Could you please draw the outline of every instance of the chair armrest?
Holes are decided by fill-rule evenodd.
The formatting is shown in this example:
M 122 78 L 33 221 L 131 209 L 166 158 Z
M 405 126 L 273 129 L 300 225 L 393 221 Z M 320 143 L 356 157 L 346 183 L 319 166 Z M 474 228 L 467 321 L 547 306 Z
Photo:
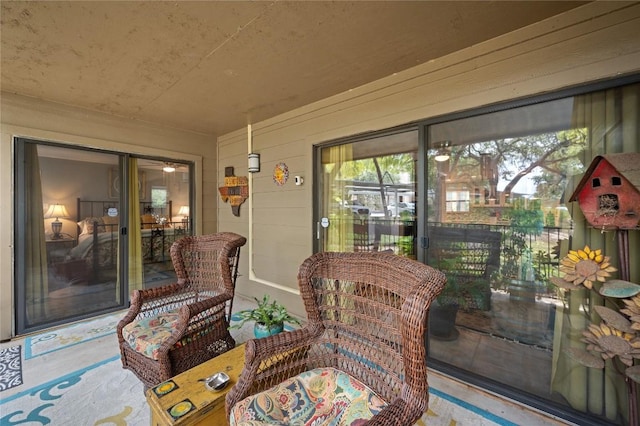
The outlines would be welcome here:
M 192 318 L 196 317 L 203 312 L 209 309 L 219 306 L 223 313 L 222 317 L 226 323 L 225 306 L 226 301 L 230 300 L 233 296 L 228 293 L 225 293 L 196 302 L 184 305 L 180 307 L 177 321 L 173 331 L 160 346 L 158 349 L 158 360 L 166 359 L 168 363 L 168 354 L 171 349 L 178 341 L 187 337 L 187 331 L 191 323 Z M 191 335 L 201 329 L 205 329 L 212 324 L 202 318 L 198 318 L 196 322 L 199 326 L 189 331 Z
M 165 286 L 150 289 L 134 290 L 131 297 L 129 310 L 123 318 L 119 322 L 117 328 L 118 335 L 121 336 L 122 328 L 135 320 L 138 315 L 149 310 L 157 310 L 159 306 L 150 307 L 148 304 L 154 300 L 161 299 L 170 295 L 180 290 L 183 286 L 180 284 L 173 284 Z
M 189 317 L 193 317 L 202 312 L 206 310 L 214 307 L 219 305 L 223 308 L 227 307 L 226 306 L 226 302 L 233 299 L 233 293 L 226 292 L 195 302 L 183 306 L 181 309 L 186 309 L 189 313 Z
M 289 363 L 291 357 L 299 359 L 300 366 L 304 366 L 304 360 L 307 349 L 322 332 L 321 326 L 315 328 L 307 324 L 304 328 L 280 333 L 264 338 L 247 340 L 245 348 L 245 363 L 242 372 L 233 388 L 229 391 L 226 397 L 226 405 L 227 415 L 236 403 L 248 396 L 267 389 L 297 374 L 296 369 L 288 369 L 284 372 L 281 367 L 283 363 Z M 303 371 L 307 368 L 302 368 L 299 372 Z

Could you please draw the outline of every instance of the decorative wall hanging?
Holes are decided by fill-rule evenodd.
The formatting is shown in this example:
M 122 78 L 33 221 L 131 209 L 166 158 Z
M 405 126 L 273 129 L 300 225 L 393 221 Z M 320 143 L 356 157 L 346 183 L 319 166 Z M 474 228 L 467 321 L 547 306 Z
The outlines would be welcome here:
M 234 216 L 240 216 L 240 205 L 249 197 L 248 180 L 247 176 L 234 176 L 234 167 L 225 167 L 225 171 L 224 186 L 219 187 L 219 191 L 222 201 L 225 202 L 229 201 L 232 208 L 232 212 Z
M 273 174 L 273 180 L 276 185 L 281 186 L 287 182 L 289 175 L 288 167 L 284 162 L 280 162 L 275 166 Z

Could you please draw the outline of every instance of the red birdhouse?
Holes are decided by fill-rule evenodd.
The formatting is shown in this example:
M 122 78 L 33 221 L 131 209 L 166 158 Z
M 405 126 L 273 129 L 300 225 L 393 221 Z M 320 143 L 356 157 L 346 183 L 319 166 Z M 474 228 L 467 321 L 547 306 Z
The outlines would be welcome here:
M 640 221 L 640 153 L 621 153 L 596 156 L 582 178 L 569 201 L 577 201 L 588 223 L 594 227 L 608 229 L 634 229 Z

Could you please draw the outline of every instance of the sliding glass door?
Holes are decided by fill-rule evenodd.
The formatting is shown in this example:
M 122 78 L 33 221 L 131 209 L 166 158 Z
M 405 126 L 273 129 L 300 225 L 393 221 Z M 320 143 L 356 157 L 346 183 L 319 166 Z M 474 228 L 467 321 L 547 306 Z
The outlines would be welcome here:
M 16 172 L 16 228 L 15 232 L 16 284 L 15 296 L 18 334 L 60 323 L 75 317 L 84 317 L 96 312 L 112 310 L 124 305 L 123 293 L 118 285 L 117 268 L 120 253 L 119 208 L 110 202 L 106 177 L 109 169 L 118 170 L 121 159 L 117 154 L 71 149 L 19 139 L 15 144 L 18 166 Z M 104 204 L 93 206 L 87 211 L 82 201 L 87 199 L 102 200 Z M 99 250 L 94 249 L 93 240 L 101 235 L 106 237 Z
M 190 233 L 191 164 L 135 157 L 122 153 L 91 150 L 24 139 L 16 139 L 15 221 L 15 300 L 17 316 L 17 334 L 23 333 L 125 307 L 131 290 L 151 287 L 172 282 L 175 277 L 169 253 L 170 246 L 178 238 Z
M 320 211 L 317 223 L 317 234 L 320 251 L 368 251 L 391 252 L 411 258 L 416 258 L 416 218 L 418 202 L 416 187 L 416 161 L 418 146 L 418 132 L 414 127 L 397 132 L 375 135 L 365 139 L 320 148 L 319 154 L 320 164 Z
M 572 123 L 575 100 L 569 98 L 435 124 L 428 127 L 427 176 L 427 191 L 430 195 L 425 227 L 427 239 L 426 262 L 446 272 L 448 280 L 447 286 L 432 308 L 430 320 L 430 356 L 457 368 L 543 398 L 551 398 L 553 361 L 559 317 L 563 311 L 563 299 L 549 279 L 560 275 L 560 259 L 567 249 L 573 232 L 573 223 L 565 202 L 569 178 L 584 167 L 584 152 L 587 145 L 586 130 Z
M 430 365 L 452 375 L 545 410 L 600 424 L 608 420 L 621 424 L 628 422 L 629 404 L 623 369 L 616 361 L 603 363 L 601 368 L 591 368 L 593 349 L 612 348 L 607 341 L 584 344 L 597 341 L 602 304 L 618 309 L 624 304 L 602 296 L 600 279 L 609 273 L 595 272 L 605 255 L 620 271 L 611 275 L 639 283 L 640 264 L 625 259 L 624 249 L 633 256 L 640 251 L 638 225 L 622 233 L 606 226 L 592 227 L 585 218 L 586 214 L 602 216 L 609 224 L 622 215 L 631 221 L 638 216 L 630 205 L 622 207 L 629 193 L 637 194 L 637 167 L 632 157 L 618 154 L 639 153 L 640 85 L 636 83 L 587 93 L 575 91 L 522 106 L 471 113 L 424 123 L 420 132 L 414 129 L 362 136 L 356 139 L 328 143 L 317 148 L 317 251 L 386 251 L 420 260 L 445 272 L 448 284 L 430 308 L 428 345 Z M 571 198 L 582 184 L 586 191 L 609 190 L 584 212 Z M 573 268 L 575 284 L 590 277 L 594 286 L 562 289 L 553 284 Z M 588 270 L 565 258 L 570 250 L 592 253 Z M 602 158 L 616 164 L 615 172 L 605 168 L 593 169 L 592 161 Z M 636 184 L 623 191 L 623 174 Z M 624 327 L 626 340 L 638 338 Z M 625 353 L 625 343 L 610 353 Z M 583 180 L 586 172 L 595 174 L 593 179 Z
M 593 352 L 585 343 L 583 332 L 601 322 L 597 305 L 611 304 L 599 292 L 601 282 L 594 283 L 592 291 L 580 286 L 570 290 L 557 288 L 552 282 L 567 273 L 567 252 L 588 246 L 610 257 L 611 265 L 622 267 L 618 234 L 605 227 L 598 229 L 590 227 L 577 203 L 570 203 L 572 195 L 594 158 L 616 153 L 637 153 L 640 149 L 638 134 L 640 85 L 634 84 L 431 124 L 426 127 L 427 147 L 425 182 L 429 207 L 424 217 L 426 234 L 426 262 L 444 271 L 449 282 L 430 310 L 429 357 L 443 364 L 446 370 L 534 404 L 539 400 L 564 412 L 568 406 L 594 417 L 600 425 L 606 419 L 623 424 L 628 413 L 624 376 L 615 361 L 601 364 L 605 368 L 588 368 L 586 360 Z M 630 231 L 630 253 L 637 253 L 640 248 L 638 236 Z M 604 216 L 615 217 L 618 205 L 605 210 L 600 200 Z M 629 276 L 639 277 L 637 265 L 627 265 Z M 605 173 L 599 172 L 604 186 L 609 180 Z M 613 191 L 622 185 L 611 177 Z M 637 165 L 630 165 L 623 172 L 637 170 Z

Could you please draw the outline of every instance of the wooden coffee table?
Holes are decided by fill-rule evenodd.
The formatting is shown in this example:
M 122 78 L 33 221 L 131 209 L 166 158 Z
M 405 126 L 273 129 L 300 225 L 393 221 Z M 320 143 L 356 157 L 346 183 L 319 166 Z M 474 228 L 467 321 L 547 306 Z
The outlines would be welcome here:
M 228 391 L 237 381 L 244 365 L 244 343 L 231 350 L 172 378 L 146 391 L 146 398 L 151 410 L 152 426 L 177 425 L 226 425 L 225 398 Z M 224 372 L 230 377 L 230 381 L 224 389 L 219 391 L 208 390 L 203 382 L 199 380 L 210 376 L 217 372 Z

